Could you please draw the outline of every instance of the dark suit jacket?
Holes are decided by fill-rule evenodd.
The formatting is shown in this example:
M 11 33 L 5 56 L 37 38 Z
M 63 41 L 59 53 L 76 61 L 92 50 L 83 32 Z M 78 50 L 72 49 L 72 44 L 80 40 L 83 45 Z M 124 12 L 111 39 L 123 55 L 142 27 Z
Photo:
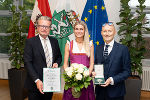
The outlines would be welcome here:
M 39 80 L 43 81 L 43 68 L 47 66 L 46 63 L 46 61 L 43 46 L 42 48 L 42 44 L 40 40 L 39 35 L 38 35 L 34 37 L 26 40 L 26 42 L 24 52 L 24 65 L 27 71 L 27 77 L 25 83 L 25 87 L 29 89 L 29 90 L 33 90 L 37 91 L 37 88 L 35 82 L 36 79 L 41 79 Z M 51 44 L 53 56 L 53 62 L 51 63 L 57 63 L 59 65 L 61 64 L 62 58 L 58 42 L 56 39 L 49 36 L 49 39 Z
M 125 94 L 125 83 L 124 81 L 129 77 L 131 73 L 130 62 L 130 56 L 128 50 L 128 48 L 127 47 L 116 42 L 115 41 L 112 49 L 112 50 L 109 55 L 107 59 L 105 60 L 103 56 L 104 46 L 104 45 L 97 46 L 95 56 L 95 64 L 104 64 L 104 76 L 106 81 L 109 77 L 112 77 L 114 81 L 114 85 L 109 85 L 106 89 L 108 96 L 112 98 L 113 97 L 117 97 L 124 96 Z M 96 95 L 100 90 L 100 89 L 103 90 L 101 86 L 96 86 L 97 89 L 96 90 Z M 97 90 L 98 88 L 99 90 Z

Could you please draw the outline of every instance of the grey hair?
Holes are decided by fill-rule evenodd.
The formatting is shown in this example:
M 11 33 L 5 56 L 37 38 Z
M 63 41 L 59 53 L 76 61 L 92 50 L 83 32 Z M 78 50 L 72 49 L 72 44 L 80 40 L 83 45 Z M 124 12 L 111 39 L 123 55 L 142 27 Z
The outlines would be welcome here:
M 47 16 L 38 15 L 35 22 L 35 27 L 37 27 L 39 19 L 40 20 L 46 20 L 51 22 L 51 18 Z

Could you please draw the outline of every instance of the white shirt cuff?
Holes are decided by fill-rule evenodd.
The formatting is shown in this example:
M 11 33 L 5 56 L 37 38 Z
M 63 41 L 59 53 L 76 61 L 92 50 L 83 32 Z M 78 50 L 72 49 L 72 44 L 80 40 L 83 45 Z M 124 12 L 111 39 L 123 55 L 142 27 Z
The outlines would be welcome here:
M 112 77 L 110 77 L 111 83 L 109 84 L 114 85 L 114 81 Z
M 38 80 L 41 80 L 39 79 L 37 79 L 33 82 L 37 83 Z

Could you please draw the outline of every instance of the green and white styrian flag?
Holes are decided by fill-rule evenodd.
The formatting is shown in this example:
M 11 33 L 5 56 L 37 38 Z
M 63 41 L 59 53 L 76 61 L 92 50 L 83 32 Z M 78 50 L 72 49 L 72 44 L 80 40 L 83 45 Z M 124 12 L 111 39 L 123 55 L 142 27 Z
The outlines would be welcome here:
M 78 21 L 78 17 L 74 11 L 72 10 L 71 10 L 67 12 L 64 10 L 58 12 L 55 10 L 53 14 L 52 21 L 51 29 L 50 34 L 50 35 L 55 37 L 55 39 L 56 37 L 59 43 L 59 46 L 61 50 L 62 58 L 64 58 L 65 49 L 65 45 L 68 39 L 69 42 L 70 40 L 69 36 L 73 33 L 73 28 L 72 26 L 76 23 L 74 22 Z M 62 60 L 62 66 L 64 61 L 65 60 Z
M 50 35 L 53 35 L 55 38 L 60 39 L 68 37 L 69 35 L 73 33 L 73 29 L 71 24 L 65 11 L 66 10 L 63 10 L 57 13 L 56 10 L 53 15 L 54 15 L 52 18 L 52 23 L 51 28 Z

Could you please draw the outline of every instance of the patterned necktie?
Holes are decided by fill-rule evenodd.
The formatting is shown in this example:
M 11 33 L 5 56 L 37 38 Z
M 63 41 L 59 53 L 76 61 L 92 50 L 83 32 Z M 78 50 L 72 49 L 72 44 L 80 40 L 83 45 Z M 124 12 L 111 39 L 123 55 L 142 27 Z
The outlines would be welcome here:
M 103 55 L 106 60 L 108 56 L 108 49 L 109 45 L 106 45 L 105 47 L 104 54 Z
M 49 69 L 51 65 L 51 61 L 49 53 L 48 47 L 46 43 L 46 39 L 44 39 L 44 49 L 45 55 L 47 66 Z

